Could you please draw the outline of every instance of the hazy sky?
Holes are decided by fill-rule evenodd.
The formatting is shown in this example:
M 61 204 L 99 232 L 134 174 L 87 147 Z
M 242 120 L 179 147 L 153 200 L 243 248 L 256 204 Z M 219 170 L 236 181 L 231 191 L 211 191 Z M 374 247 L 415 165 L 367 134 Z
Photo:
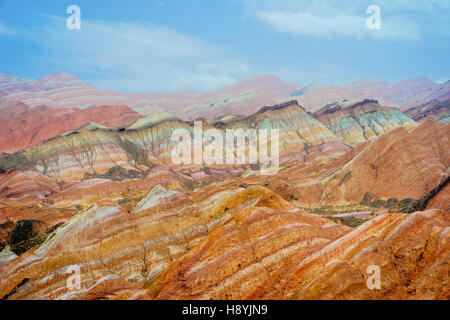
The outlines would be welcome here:
M 271 72 L 285 80 L 305 85 L 315 82 L 326 84 L 342 84 L 363 79 L 396 81 L 422 76 L 438 81 L 446 81 L 450 75 L 450 0 L 362 0 L 358 1 L 328 0 L 130 0 L 0 0 L 0 72 L 33 79 L 62 71 L 72 73 L 100 88 L 129 92 L 173 91 L 183 89 L 198 91 L 210 90 L 250 77 Z M 81 8 L 81 30 L 68 30 L 66 26 L 67 7 L 74 4 Z M 381 11 L 381 30 L 368 30 L 366 23 L 370 15 L 366 11 L 370 5 L 377 5 Z

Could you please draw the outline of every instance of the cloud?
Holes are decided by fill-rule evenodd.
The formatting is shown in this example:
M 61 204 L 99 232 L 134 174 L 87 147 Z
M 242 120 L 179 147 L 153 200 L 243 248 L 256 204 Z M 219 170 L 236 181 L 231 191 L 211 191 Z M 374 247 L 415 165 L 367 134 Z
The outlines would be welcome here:
M 6 26 L 0 22 L 0 35 L 6 35 L 15 36 L 17 35 L 16 31 L 11 28 L 10 28 Z
M 53 17 L 50 24 L 31 33 L 32 38 L 42 44 L 48 53 L 48 62 L 64 71 L 87 75 L 87 79 L 99 88 L 113 90 L 132 92 L 150 92 L 170 90 L 191 89 L 203 91 L 210 90 L 233 83 L 248 75 L 249 67 L 244 63 L 238 61 L 232 53 L 214 48 L 207 43 L 196 38 L 184 35 L 166 27 L 153 24 L 119 23 L 83 20 L 81 30 L 69 30 L 65 28 L 65 20 Z
M 450 79 L 448 78 L 439 78 L 441 79 L 434 80 L 432 81 L 439 84 L 443 84 L 448 82 Z
M 428 1 L 416 0 L 401 0 L 397 1 L 379 0 L 375 1 L 371 0 L 353 1 L 329 0 L 239 0 L 245 5 L 247 15 L 255 17 L 273 27 L 276 31 L 298 35 L 328 36 L 337 35 L 360 38 L 366 37 L 399 41 L 415 41 L 427 38 L 444 37 L 449 36 L 448 14 L 450 9 L 450 0 L 432 0 Z M 375 4 L 381 8 L 381 30 L 368 30 L 366 22 L 370 15 L 365 12 L 369 6 Z
M 360 38 L 365 37 L 371 37 L 383 39 L 400 40 L 420 40 L 420 32 L 413 24 L 406 21 L 391 20 L 391 21 L 382 22 L 381 30 L 369 30 L 366 25 L 367 17 L 347 14 L 340 14 L 328 16 L 320 16 L 305 12 L 292 12 L 274 11 L 270 12 L 262 11 L 258 11 L 255 15 L 273 27 L 278 31 L 299 35 L 330 36 L 335 34 Z

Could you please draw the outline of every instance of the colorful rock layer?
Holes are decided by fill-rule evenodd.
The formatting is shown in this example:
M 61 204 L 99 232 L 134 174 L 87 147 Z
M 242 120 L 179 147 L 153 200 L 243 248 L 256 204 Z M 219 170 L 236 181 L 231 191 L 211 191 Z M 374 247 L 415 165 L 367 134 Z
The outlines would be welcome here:
M 39 143 L 40 139 L 29 139 L 39 128 L 32 126 L 17 143 L 35 145 L 18 152 L 0 155 L 0 298 L 7 299 L 449 299 L 448 279 L 450 244 L 448 231 L 450 226 L 449 170 L 450 158 L 450 124 L 429 121 L 418 124 L 396 109 L 379 106 L 375 101 L 332 104 L 311 115 L 294 101 L 263 108 L 250 116 L 223 116 L 211 121 L 186 122 L 169 113 L 159 112 L 142 118 L 122 107 L 107 120 L 118 124 L 108 124 L 91 121 L 81 124 L 75 120 L 69 125 L 77 127 Z M 171 153 L 176 144 L 171 138 L 175 129 L 185 129 L 191 134 L 200 122 L 203 130 L 214 129 L 223 137 L 227 130 L 278 129 L 280 141 L 280 165 L 275 175 L 263 176 L 256 165 L 172 164 Z M 23 105 L 17 110 L 32 122 L 40 108 L 30 109 Z M 84 119 L 76 109 L 77 116 L 55 114 L 53 119 Z M 379 271 L 379 286 L 372 287 L 372 270 Z M 79 270 L 80 288 L 74 288 L 69 283 Z M 88 117 L 94 117 L 91 112 L 99 109 L 84 109 Z M 15 128 L 15 121 L 5 120 L 5 124 Z M 55 123 L 55 132 L 65 127 Z M 50 80 L 58 88 L 58 77 Z M 117 125 L 129 117 L 128 125 Z M 342 206 L 349 209 L 336 215 Z
M 351 146 L 355 146 L 365 141 L 390 131 L 396 128 L 402 127 L 408 130 L 414 129 L 417 125 L 417 123 L 404 114 L 398 109 L 394 108 L 381 107 L 376 100 L 365 100 L 358 103 L 352 103 L 348 101 L 330 104 L 319 110 L 313 114 L 314 117 L 329 128 L 335 135 Z
M 446 101 L 441 101 L 433 100 L 429 102 L 406 110 L 404 113 L 416 121 L 421 123 L 430 120 L 446 124 L 450 122 L 450 99 L 444 100 Z

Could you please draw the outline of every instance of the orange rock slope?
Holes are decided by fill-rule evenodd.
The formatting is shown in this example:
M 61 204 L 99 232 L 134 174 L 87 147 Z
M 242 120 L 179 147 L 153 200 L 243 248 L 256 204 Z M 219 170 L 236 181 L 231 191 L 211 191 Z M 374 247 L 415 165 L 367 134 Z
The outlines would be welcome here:
M 449 228 L 450 218 L 447 213 L 437 210 L 416 213 L 409 215 L 392 214 L 381 216 L 342 236 L 335 237 L 344 232 L 343 228 L 303 213 L 281 213 L 267 209 L 245 209 L 232 220 L 202 241 L 196 248 L 184 256 L 152 284 L 153 294 L 157 299 L 190 299 L 195 298 L 234 299 L 450 299 L 448 283 L 450 244 Z M 381 272 L 379 289 L 368 286 L 372 272 L 367 270 L 371 266 L 377 266 Z M 266 226 L 271 232 L 263 231 Z
M 53 232 L 41 246 L 18 256 L 5 248 L 0 255 L 0 296 L 7 299 L 449 299 L 448 278 L 450 245 L 448 232 L 450 224 L 448 213 L 436 210 L 407 214 L 389 214 L 380 216 L 355 229 L 338 224 L 316 215 L 305 213 L 264 187 L 258 186 L 244 187 L 229 182 L 210 186 L 184 193 L 156 187 L 129 211 L 117 206 L 101 207 L 94 205 L 79 213 Z M 367 284 L 371 275 L 367 270 L 368 266 L 377 266 L 381 272 L 379 289 L 369 289 Z M 73 272 L 74 265 L 80 269 L 81 287 L 75 290 L 69 288 L 66 283 Z
M 166 189 L 159 186 L 155 187 L 133 207 L 128 212 L 124 207 L 116 206 L 100 207 L 93 205 L 80 212 L 59 228 L 39 247 L 17 257 L 6 248 L 1 252 L 0 263 L 1 276 L 0 296 L 5 296 L 26 279 L 28 284 L 10 298 L 44 299 L 61 297 L 69 293 L 66 284 L 67 275 L 65 271 L 69 266 L 76 265 L 80 267 L 83 275 L 83 290 L 75 294 L 83 298 L 83 294 L 105 277 L 110 276 L 119 277 L 126 281 L 145 288 L 145 282 L 152 279 L 182 255 L 196 246 L 198 242 L 240 211 L 247 207 L 258 206 L 270 206 L 279 210 L 293 209 L 291 205 L 267 189 L 260 187 L 242 188 L 230 182 L 218 185 L 206 187 L 196 191 L 183 193 Z

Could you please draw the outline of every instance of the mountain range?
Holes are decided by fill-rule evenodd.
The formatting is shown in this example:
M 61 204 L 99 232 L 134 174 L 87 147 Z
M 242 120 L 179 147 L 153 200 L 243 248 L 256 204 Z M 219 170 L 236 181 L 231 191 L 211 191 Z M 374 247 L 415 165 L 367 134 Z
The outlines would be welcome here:
M 127 126 L 134 120 L 160 112 L 169 113 L 185 121 L 190 121 L 202 117 L 212 121 L 227 116 L 248 116 L 260 110 L 262 106 L 271 105 L 296 100 L 308 112 L 316 111 L 331 103 L 354 103 L 371 98 L 384 106 L 397 106 L 404 110 L 418 107 L 419 103 L 430 100 L 443 101 L 448 100 L 450 91 L 447 83 L 437 84 L 425 78 L 420 78 L 396 83 L 363 81 L 345 86 L 328 86 L 312 85 L 304 87 L 294 84 L 286 83 L 274 75 L 266 75 L 246 80 L 212 92 L 197 94 L 187 91 L 175 93 L 137 94 L 125 94 L 97 89 L 72 75 L 65 73 L 60 73 L 34 81 L 0 74 L 0 152 L 13 152 L 37 145 L 50 138 L 72 130 L 88 122 L 93 122 L 105 126 Z M 443 111 L 445 116 L 448 106 Z
M 227 87 L 199 94 L 189 91 L 184 91 L 172 93 L 129 94 L 100 90 L 68 73 L 59 73 L 34 81 L 0 74 L 0 109 L 19 101 L 28 105 L 32 108 L 41 105 L 46 105 L 53 108 L 74 108 L 83 109 L 95 106 L 110 105 L 126 105 L 142 115 L 147 115 L 160 111 L 170 112 L 184 120 L 192 120 L 198 117 L 205 117 L 211 119 L 221 116 L 235 114 L 249 115 L 259 110 L 261 106 L 275 104 L 295 99 L 309 111 L 315 111 L 329 103 L 345 100 L 360 101 L 366 99 L 377 99 L 381 104 L 401 108 L 424 103 L 434 99 L 441 101 L 450 99 L 450 81 L 442 84 L 436 83 L 424 77 L 402 81 L 397 83 L 391 83 L 384 81 L 364 81 L 356 82 L 345 85 L 332 85 L 328 86 L 313 84 L 305 86 L 285 82 L 276 76 L 271 74 L 260 76 L 242 81 Z
M 450 135 L 448 82 L 440 85 L 422 77 L 397 83 L 363 81 L 342 86 L 300 85 L 286 83 L 272 75 L 257 77 L 211 92 L 198 94 L 187 91 L 175 93 L 128 94 L 99 90 L 69 74 L 61 73 L 35 81 L 0 75 L 0 298 L 7 299 L 411 299 L 449 299 L 448 278 L 450 246 L 450 199 L 449 195 Z M 227 130 L 279 129 L 279 165 L 274 175 L 261 175 L 261 165 L 239 164 L 174 164 L 170 156 L 176 144 L 171 138 L 176 129 L 184 129 L 192 135 L 198 123 L 224 137 Z M 380 267 L 382 277 L 380 289 L 372 290 L 368 285 L 368 267 Z M 67 287 L 68 271 L 75 266 L 80 269 L 82 280 L 78 291 Z

